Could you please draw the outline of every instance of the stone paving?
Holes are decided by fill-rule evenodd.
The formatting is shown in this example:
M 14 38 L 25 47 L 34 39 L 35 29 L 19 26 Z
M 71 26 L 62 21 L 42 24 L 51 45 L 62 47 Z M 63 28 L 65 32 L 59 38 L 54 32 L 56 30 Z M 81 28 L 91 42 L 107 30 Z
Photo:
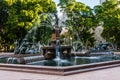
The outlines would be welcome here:
M 8 71 L 4 71 L 0 70 L 0 80 L 120 80 L 120 67 L 113 67 L 115 68 L 111 68 L 99 70 L 93 71 L 82 73 L 75 74 L 66 76 L 53 75 L 41 74 L 32 73 L 18 72 Z

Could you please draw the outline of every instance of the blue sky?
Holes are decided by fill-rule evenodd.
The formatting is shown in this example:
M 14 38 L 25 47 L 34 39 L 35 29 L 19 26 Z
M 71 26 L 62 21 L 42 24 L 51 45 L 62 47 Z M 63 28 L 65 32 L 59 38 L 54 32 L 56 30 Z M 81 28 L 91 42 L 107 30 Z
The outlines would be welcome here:
M 75 1 L 81 2 L 91 7 L 92 9 L 95 5 L 99 5 L 100 4 L 99 0 L 77 0 Z M 58 0 L 52 0 L 58 3 L 60 1 Z

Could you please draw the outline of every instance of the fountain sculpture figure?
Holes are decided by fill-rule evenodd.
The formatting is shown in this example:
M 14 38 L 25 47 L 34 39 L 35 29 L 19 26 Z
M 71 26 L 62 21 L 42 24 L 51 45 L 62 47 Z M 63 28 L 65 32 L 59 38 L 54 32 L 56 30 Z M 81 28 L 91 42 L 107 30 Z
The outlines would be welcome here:
M 14 45 L 15 43 L 15 47 L 14 52 L 16 54 L 33 54 L 41 52 L 40 51 L 41 46 L 40 48 L 40 42 L 36 43 L 32 43 L 30 42 L 26 39 L 25 38 L 20 46 L 18 41 L 15 41 Z

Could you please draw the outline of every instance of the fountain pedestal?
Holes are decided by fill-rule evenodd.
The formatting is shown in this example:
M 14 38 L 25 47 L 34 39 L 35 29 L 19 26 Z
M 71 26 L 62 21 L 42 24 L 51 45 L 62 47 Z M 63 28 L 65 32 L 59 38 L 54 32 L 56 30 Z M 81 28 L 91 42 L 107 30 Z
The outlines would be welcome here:
M 56 57 L 56 53 L 55 55 L 56 51 L 56 50 L 55 46 L 44 46 L 43 48 L 42 46 L 43 54 L 44 55 L 46 59 L 51 59 L 52 57 L 52 59 Z M 63 57 L 64 56 L 70 57 L 71 56 L 71 52 L 72 46 L 60 46 L 60 50 L 58 51 L 60 51 L 60 55 Z M 46 56 L 46 54 L 47 54 L 47 55 Z
M 58 52 L 56 51 L 60 52 L 60 57 L 64 57 L 65 54 L 68 58 L 69 57 L 71 52 L 72 46 L 69 46 L 61 45 L 64 41 L 60 39 L 60 31 L 58 27 L 55 27 L 53 30 L 52 34 L 52 38 L 50 39 L 53 39 L 49 42 L 51 42 L 51 45 L 49 46 L 43 46 L 42 48 L 43 52 L 43 56 L 44 55 L 46 59 L 53 59 L 58 55 L 56 53 Z M 58 48 L 58 49 L 57 50 L 57 48 Z

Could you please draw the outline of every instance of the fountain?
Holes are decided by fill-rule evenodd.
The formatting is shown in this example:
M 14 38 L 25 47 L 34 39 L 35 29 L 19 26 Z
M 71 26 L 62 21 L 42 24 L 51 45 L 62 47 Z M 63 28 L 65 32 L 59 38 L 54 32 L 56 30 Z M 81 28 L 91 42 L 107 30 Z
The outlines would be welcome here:
M 54 30 L 53 34 L 52 35 L 52 41 L 50 41 L 51 45 L 49 46 L 44 46 L 42 47 L 43 51 L 43 55 L 47 56 L 46 59 L 50 57 L 47 55 L 51 54 L 52 55 L 53 53 L 53 57 L 51 58 L 55 58 L 56 57 L 58 52 L 60 52 L 60 56 L 62 57 L 65 57 L 66 54 L 68 58 L 70 55 L 72 46 L 68 45 L 69 46 L 65 45 L 61 45 L 63 42 L 64 41 L 60 39 L 60 34 L 59 36 L 60 31 L 59 33 L 59 28 L 56 27 Z M 65 53 L 63 52 L 68 51 Z M 55 36 L 54 37 L 54 35 L 55 35 Z M 55 55 L 55 53 L 56 53 L 56 54 Z M 65 56 L 63 56 L 63 55 L 64 55 Z
M 4 55 L 0 56 L 0 62 L 3 63 L 7 63 L 5 64 L 0 64 L 0 67 L 4 68 L 4 70 L 5 70 L 24 71 L 29 72 L 40 73 L 53 74 L 62 75 L 66 75 L 83 72 L 89 71 L 106 68 L 117 66 L 119 66 L 120 60 L 120 56 L 118 55 L 113 54 L 108 48 L 111 48 L 110 43 L 101 43 L 100 41 L 99 45 L 94 48 L 90 49 L 92 50 L 86 50 L 84 46 L 80 40 L 80 38 L 78 38 L 78 40 L 73 42 L 72 39 L 69 39 L 69 44 L 65 41 L 67 41 L 67 38 L 62 39 L 60 36 L 60 28 L 58 24 L 59 21 L 58 20 L 57 15 L 54 16 L 55 22 L 56 23 L 50 23 L 50 21 L 47 23 L 46 24 L 42 24 L 42 26 L 49 25 L 50 26 L 52 30 L 51 39 L 49 42 L 49 45 L 42 45 L 44 44 L 40 41 L 35 42 L 35 34 L 37 34 L 33 31 L 36 31 L 37 27 L 36 24 L 32 29 L 28 31 L 28 33 L 22 41 L 21 44 L 17 39 L 15 42 L 15 47 L 14 54 L 10 55 Z M 33 40 L 31 41 L 27 38 L 29 38 L 29 34 L 31 35 L 33 32 L 33 37 L 32 35 Z M 77 50 L 79 49 L 79 44 L 83 46 L 82 47 L 81 50 Z M 24 64 L 25 65 L 20 65 L 20 64 Z M 17 66 L 14 64 L 18 64 Z M 50 19 L 50 18 L 48 19 L 49 21 Z M 67 44 L 65 44 L 66 42 Z
M 114 48 L 113 45 L 111 43 L 107 43 L 106 41 L 106 43 L 102 43 L 102 41 L 100 41 L 98 45 L 97 44 L 94 48 L 93 47 L 90 51 L 91 54 L 104 55 L 113 55 L 115 53 L 113 52 Z

